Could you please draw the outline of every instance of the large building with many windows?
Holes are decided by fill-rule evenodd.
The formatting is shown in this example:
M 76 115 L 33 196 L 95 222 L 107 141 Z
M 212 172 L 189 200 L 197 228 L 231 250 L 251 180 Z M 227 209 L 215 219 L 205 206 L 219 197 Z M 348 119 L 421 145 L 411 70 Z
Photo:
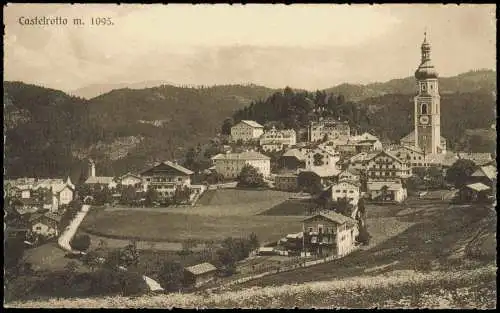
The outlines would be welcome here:
M 248 120 L 243 120 L 231 127 L 231 141 L 235 142 L 239 141 L 246 142 L 258 140 L 264 132 L 264 127 L 258 123 L 254 121 Z
M 194 173 L 194 172 L 174 162 L 168 161 L 164 161 L 142 171 L 140 175 L 142 178 L 145 189 L 152 188 L 156 190 L 161 197 L 169 197 L 173 196 L 176 189 L 179 188 L 191 186 L 191 177 Z
M 219 154 L 211 158 L 214 164 L 216 172 L 222 174 L 226 178 L 233 179 L 237 178 L 241 171 L 245 165 L 250 165 L 257 169 L 262 175 L 266 178 L 270 176 L 270 159 L 269 157 L 258 152 L 252 151 L 247 151 L 239 153 L 227 153 Z
M 308 131 L 308 140 L 311 142 L 315 142 L 325 140 L 332 140 L 336 139 L 340 137 L 346 137 L 346 138 L 350 136 L 350 128 L 348 122 L 343 122 L 329 118 L 326 118 L 311 122 Z

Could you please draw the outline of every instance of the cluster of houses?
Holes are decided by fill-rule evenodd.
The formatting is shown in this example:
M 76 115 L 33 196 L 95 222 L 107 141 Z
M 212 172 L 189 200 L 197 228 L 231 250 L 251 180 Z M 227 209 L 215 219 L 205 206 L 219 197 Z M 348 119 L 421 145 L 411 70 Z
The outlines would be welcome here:
M 58 225 L 67 206 L 78 197 L 75 186 L 68 176 L 67 180 L 57 179 L 22 178 L 4 181 L 4 190 L 18 213 L 22 215 L 29 214 L 29 233 L 40 235 L 46 237 L 58 236 L 59 232 Z M 121 196 L 116 187 L 133 186 L 137 192 L 142 194 L 150 188 L 155 190 L 160 197 L 167 198 L 172 197 L 178 187 L 189 190 L 189 198 L 186 203 L 194 203 L 206 189 L 206 185 L 195 185 L 191 183 L 193 172 L 174 162 L 167 161 L 161 162 L 149 167 L 137 174 L 127 173 L 120 177 L 96 176 L 96 168 L 94 160 L 89 160 L 88 177 L 83 184 L 88 186 L 92 194 L 104 188 L 115 192 L 114 196 Z
M 489 153 L 456 153 L 446 150 L 446 140 L 442 137 L 440 153 L 427 153 L 416 145 L 414 135 L 404 136 L 398 145 L 383 145 L 380 139 L 369 133 L 353 136 L 348 123 L 329 118 L 321 118 L 317 121 L 312 121 L 308 128 L 308 142 L 296 142 L 295 130 L 278 130 L 274 127 L 268 130 L 255 121 L 242 120 L 231 128 L 231 137 L 233 142 L 255 143 L 256 149 L 238 153 L 227 152 L 213 157 L 214 169 L 228 179 L 235 179 L 246 164 L 254 166 L 264 177 L 273 181 L 275 189 L 287 191 L 307 191 L 312 186 L 317 186 L 323 190 L 332 189 L 332 198 L 347 194 L 365 195 L 368 199 L 375 200 L 401 202 L 406 199 L 407 193 L 403 181 L 411 176 L 413 168 L 435 166 L 441 168 L 444 176 L 447 169 L 459 159 L 470 159 L 478 165 L 493 161 Z M 271 174 L 271 158 L 264 154 L 269 151 L 281 151 L 281 156 L 278 161 L 278 170 Z M 361 177 L 366 177 L 366 185 L 361 192 Z M 356 197 L 352 197 L 352 203 L 356 203 Z

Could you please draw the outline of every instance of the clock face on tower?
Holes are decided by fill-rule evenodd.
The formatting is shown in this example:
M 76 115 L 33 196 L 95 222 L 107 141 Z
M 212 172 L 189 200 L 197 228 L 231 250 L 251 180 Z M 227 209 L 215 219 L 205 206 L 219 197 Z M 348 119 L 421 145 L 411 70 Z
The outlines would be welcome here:
M 429 122 L 429 117 L 424 115 L 425 116 L 421 116 L 419 120 L 420 124 L 425 125 L 427 125 Z

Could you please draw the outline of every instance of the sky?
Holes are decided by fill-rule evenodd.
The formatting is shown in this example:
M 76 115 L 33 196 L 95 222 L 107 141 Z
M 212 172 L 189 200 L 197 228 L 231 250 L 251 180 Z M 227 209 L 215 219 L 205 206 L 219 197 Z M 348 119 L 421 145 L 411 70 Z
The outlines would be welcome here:
M 353 5 L 326 4 L 278 5 L 207 5 L 171 4 L 167 5 L 107 4 L 9 4 L 4 9 L 4 81 L 21 81 L 70 92 L 94 84 L 134 83 L 159 80 L 176 84 L 210 85 L 250 83 L 276 88 L 287 86 L 312 90 L 331 87 L 343 83 L 368 83 L 412 76 L 420 61 L 420 48 L 425 30 L 432 47 L 431 58 L 441 76 L 451 76 L 474 69 L 496 69 L 496 34 L 495 5 L 449 5 L 433 4 Z M 35 17 L 66 17 L 69 25 L 20 25 L 19 19 Z M 91 17 L 109 17 L 115 25 L 91 26 Z M 72 18 L 80 18 L 86 23 L 82 26 L 72 25 Z

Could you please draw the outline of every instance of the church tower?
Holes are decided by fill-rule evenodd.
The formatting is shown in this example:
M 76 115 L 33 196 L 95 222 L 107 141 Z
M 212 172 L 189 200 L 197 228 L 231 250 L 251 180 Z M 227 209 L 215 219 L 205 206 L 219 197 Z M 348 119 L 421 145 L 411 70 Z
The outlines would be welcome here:
M 424 40 L 421 46 L 421 62 L 415 73 L 418 89 L 417 94 L 414 98 L 415 112 L 415 146 L 421 148 L 427 154 L 433 154 L 442 153 L 444 148 L 441 144 L 440 121 L 440 98 L 438 86 L 438 75 L 434 67 L 431 62 L 430 54 L 431 48 L 429 43 L 427 42 L 426 33 L 424 33 Z

